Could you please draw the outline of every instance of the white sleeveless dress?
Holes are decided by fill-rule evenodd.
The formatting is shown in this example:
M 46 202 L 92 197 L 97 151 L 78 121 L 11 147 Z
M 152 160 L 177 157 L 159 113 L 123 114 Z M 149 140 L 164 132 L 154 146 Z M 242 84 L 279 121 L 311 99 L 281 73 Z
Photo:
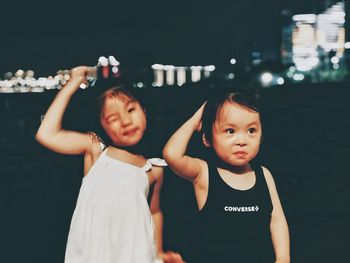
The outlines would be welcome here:
M 149 188 L 149 181 L 146 171 L 154 164 L 162 165 L 162 159 L 149 159 L 144 167 L 142 168 L 120 161 L 108 156 L 105 149 L 83 179 L 74 213 L 72 219 L 66 248 L 65 263 L 153 263 L 158 262 L 154 237 L 154 227 L 147 199 Z

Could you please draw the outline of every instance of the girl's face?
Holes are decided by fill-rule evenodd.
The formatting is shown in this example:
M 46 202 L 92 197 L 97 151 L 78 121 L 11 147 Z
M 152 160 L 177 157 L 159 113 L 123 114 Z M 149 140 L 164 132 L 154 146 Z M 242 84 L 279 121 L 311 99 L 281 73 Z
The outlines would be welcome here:
M 113 97 L 107 98 L 105 102 L 102 110 L 101 119 L 101 123 L 107 134 L 116 146 L 132 146 L 136 144 L 140 141 L 143 136 L 144 132 L 146 128 L 146 116 L 144 111 L 139 102 L 136 101 L 126 96 L 119 97 Z
M 257 155 L 260 146 L 262 131 L 259 113 L 232 102 L 225 102 L 219 111 L 213 126 L 213 132 L 212 145 L 216 153 L 221 160 L 228 164 L 239 167 L 244 167 Z

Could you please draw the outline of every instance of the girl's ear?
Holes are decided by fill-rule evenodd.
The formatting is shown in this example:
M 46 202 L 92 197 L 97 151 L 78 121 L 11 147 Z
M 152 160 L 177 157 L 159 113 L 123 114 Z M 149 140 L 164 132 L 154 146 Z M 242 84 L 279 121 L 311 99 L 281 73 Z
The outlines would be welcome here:
M 202 140 L 203 144 L 207 147 L 210 147 L 211 146 L 210 142 L 206 139 L 205 133 L 203 133 L 202 136 Z

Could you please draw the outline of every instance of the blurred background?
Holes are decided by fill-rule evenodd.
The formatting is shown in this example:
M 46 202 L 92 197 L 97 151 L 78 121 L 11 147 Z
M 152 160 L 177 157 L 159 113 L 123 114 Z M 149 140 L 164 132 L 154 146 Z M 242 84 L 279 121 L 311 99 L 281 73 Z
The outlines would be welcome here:
M 350 82 L 349 68 L 350 36 L 349 1 L 324 0 L 208 1 L 109 1 L 87 2 L 88 1 L 8 1 L 0 4 L 0 121 L 0 184 L 1 262 L 46 262 L 59 263 L 63 261 L 68 230 L 83 174 L 81 156 L 61 156 L 45 149 L 36 143 L 34 137 L 42 116 L 62 84 L 66 81 L 64 74 L 58 75 L 56 71 L 68 69 L 78 65 L 96 65 L 98 57 L 113 55 L 120 61 L 124 72 L 134 87 L 142 91 L 151 117 L 151 139 L 150 152 L 159 157 L 162 147 L 173 131 L 190 116 L 209 94 L 217 89 L 237 86 L 251 88 L 260 94 L 263 107 L 264 140 L 257 160 L 270 169 L 275 179 L 290 228 L 292 262 L 350 262 L 350 256 L 347 250 L 350 243 L 350 194 L 350 173 L 348 167 L 350 152 Z M 170 170 L 166 169 L 162 205 L 165 216 L 164 236 L 165 248 L 179 251 L 190 262 L 196 243 L 192 229 L 196 222 L 194 196 L 191 184 L 176 177 Z M 65 116 L 64 127 L 84 131 L 90 130 L 92 96 L 88 88 L 80 90 L 73 98 Z M 188 150 L 196 152 L 199 141 L 195 135 Z

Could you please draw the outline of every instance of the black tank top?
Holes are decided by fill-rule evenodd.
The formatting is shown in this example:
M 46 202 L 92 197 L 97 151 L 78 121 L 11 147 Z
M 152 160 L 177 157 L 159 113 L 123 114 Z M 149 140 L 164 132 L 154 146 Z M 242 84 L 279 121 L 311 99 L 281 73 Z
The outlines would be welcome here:
M 209 170 L 209 184 L 207 200 L 204 206 L 199 213 L 199 234 L 200 238 L 198 242 L 200 247 L 198 262 L 204 263 L 217 263 L 236 262 L 241 263 L 274 262 L 274 255 L 270 232 L 270 224 L 272 208 L 272 204 L 265 178 L 261 166 L 253 166 L 256 180 L 254 186 L 247 190 L 238 190 L 233 188 L 226 184 L 219 174 L 216 166 L 208 164 Z

